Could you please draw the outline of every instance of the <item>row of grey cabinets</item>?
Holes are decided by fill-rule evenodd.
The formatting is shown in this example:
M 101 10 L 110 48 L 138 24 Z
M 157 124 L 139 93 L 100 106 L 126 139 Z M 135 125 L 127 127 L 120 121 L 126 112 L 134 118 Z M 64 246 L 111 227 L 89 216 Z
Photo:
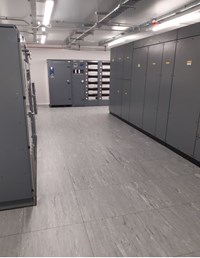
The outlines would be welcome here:
M 199 161 L 200 161 L 200 78 L 199 74 L 200 60 L 200 36 L 193 37 L 166 42 L 138 48 L 134 48 L 134 42 L 112 49 L 111 54 L 111 78 L 110 101 L 110 112 L 129 122 L 170 145 L 178 150 Z
M 47 60 L 48 70 L 49 89 L 50 101 L 50 107 L 59 106 L 95 106 L 108 105 L 109 99 L 110 77 L 110 62 L 102 61 L 73 60 Z

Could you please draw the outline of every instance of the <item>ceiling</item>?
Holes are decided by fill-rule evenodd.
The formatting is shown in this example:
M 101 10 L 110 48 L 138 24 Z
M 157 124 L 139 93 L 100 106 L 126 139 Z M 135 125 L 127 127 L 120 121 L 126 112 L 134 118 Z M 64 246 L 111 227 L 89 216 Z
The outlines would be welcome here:
M 191 0 L 132 0 L 128 1 L 109 17 L 101 22 L 95 28 L 88 30 L 96 23 L 97 23 L 116 7 L 124 2 L 126 0 L 54 0 L 55 4 L 51 18 L 51 27 L 46 29 L 47 40 L 43 47 L 49 46 L 74 48 L 91 47 L 104 49 L 106 43 L 120 36 L 121 33 L 135 33 L 135 28 L 139 28 L 160 17 L 180 9 L 197 1 Z M 21 32 L 25 37 L 27 43 L 41 48 L 40 40 L 41 36 L 44 32 L 41 31 L 41 25 L 38 25 L 38 22 L 42 23 L 45 6 L 45 0 L 0 0 L 0 23 L 9 23 L 16 24 Z M 149 30 L 145 28 L 138 34 L 139 38 L 145 37 L 150 35 Z M 123 26 L 124 31 L 119 30 L 119 26 Z M 84 35 L 80 36 L 83 32 L 90 30 Z

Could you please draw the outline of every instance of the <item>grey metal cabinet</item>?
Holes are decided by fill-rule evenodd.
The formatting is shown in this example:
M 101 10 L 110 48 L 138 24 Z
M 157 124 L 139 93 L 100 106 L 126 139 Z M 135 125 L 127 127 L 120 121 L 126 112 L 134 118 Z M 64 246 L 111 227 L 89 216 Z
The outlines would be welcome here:
M 150 46 L 149 49 L 148 61 L 147 76 L 146 80 L 145 97 L 144 106 L 143 125 L 143 129 L 153 135 L 155 135 L 156 120 L 157 110 L 159 92 L 159 88 L 161 72 L 162 57 L 163 49 L 163 44 L 157 44 L 159 45 Z
M 116 52 L 117 50 L 116 58 L 117 56 L 116 69 L 116 78 L 119 79 L 123 79 L 123 72 L 124 56 L 124 46 L 118 46 Z
M 154 36 L 121 46 L 116 48 L 116 65 L 115 71 L 111 76 L 111 88 L 115 86 L 115 90 L 111 93 L 113 100 L 110 104 L 110 110 L 114 110 L 113 113 L 141 129 L 145 132 L 149 133 L 173 148 L 178 150 L 197 161 L 200 161 L 200 78 L 199 74 L 200 56 L 200 23 L 169 32 Z M 131 64 L 131 58 L 125 59 L 131 51 L 133 52 L 132 65 Z M 111 63 L 111 70 L 115 66 Z M 130 83 L 130 92 L 128 95 L 129 89 L 129 81 Z
M 131 80 L 129 79 L 131 79 L 132 71 L 132 64 L 133 48 L 133 43 L 130 43 L 125 45 L 124 46 L 123 63 L 123 79 Z
M 116 81 L 118 80 L 114 79 L 111 81 L 110 93 L 109 108 L 109 110 L 110 112 L 115 114 L 115 110 L 116 104 L 115 106 L 116 98 L 115 100 L 116 96 Z
M 131 91 L 130 115 L 130 122 L 135 125 L 141 128 L 142 128 L 143 109 L 144 101 L 145 86 L 146 80 L 147 61 L 148 59 L 148 48 L 146 47 L 144 48 L 134 49 L 133 56 L 132 76 Z
M 194 158 L 199 161 L 200 161 L 200 112 L 199 114 L 199 120 L 197 132 L 196 139 L 195 147 L 194 152 Z
M 129 80 L 123 80 L 122 93 L 122 101 L 121 112 L 121 116 L 124 120 L 129 121 L 129 117 L 130 103 L 131 84 L 131 81 Z
M 116 82 L 115 84 L 116 78 L 116 61 L 117 55 L 116 57 L 117 51 L 116 47 L 115 49 L 114 47 L 111 51 L 111 66 L 110 83 L 110 98 L 109 109 L 111 113 L 115 113 L 114 108 L 115 110 L 115 103 L 114 105 L 115 99 L 115 92 Z
M 116 82 L 115 100 L 115 114 L 120 117 L 121 117 L 122 105 L 122 96 L 123 84 L 123 80 L 119 79 L 117 79 Z
M 200 110 L 199 111 L 200 93 L 199 66 L 200 58 L 200 37 L 198 37 L 179 40 L 177 43 L 176 57 L 171 99 L 170 108 L 169 118 L 166 142 L 171 145 L 190 156 L 193 156 L 194 148 L 196 137 L 198 119 Z
M 73 106 L 85 106 L 85 62 L 83 61 L 73 61 L 72 75 L 73 91 Z
M 50 106 L 59 106 L 72 105 L 72 99 L 71 78 L 71 61 L 59 60 L 48 60 L 48 71 L 50 99 Z
M 15 26 L 5 25 L 0 25 L 0 76 L 1 80 L 0 93 L 0 115 L 1 119 L 0 134 L 0 210 L 2 209 L 22 207 L 35 204 L 36 200 L 36 165 L 36 161 L 34 156 L 35 152 L 33 139 L 36 135 L 36 131 L 31 130 L 31 126 L 35 122 L 33 114 L 28 107 L 28 98 L 26 98 L 27 85 L 24 79 L 31 74 L 27 63 L 25 64 L 22 57 L 22 47 L 20 43 L 20 38 L 18 30 Z M 23 51 L 27 60 L 29 54 L 24 46 Z M 31 82 L 28 78 L 27 81 L 30 87 Z M 27 73 L 25 75 L 25 68 Z
M 159 98 L 157 114 L 156 127 L 156 134 L 155 132 L 156 137 L 157 137 L 163 141 L 165 141 L 166 135 L 167 124 L 169 107 L 170 100 L 170 96 L 172 84 L 174 65 L 175 53 L 176 45 L 176 41 L 172 42 L 168 42 L 164 44 L 163 54 L 162 67 L 160 86 L 159 94 Z

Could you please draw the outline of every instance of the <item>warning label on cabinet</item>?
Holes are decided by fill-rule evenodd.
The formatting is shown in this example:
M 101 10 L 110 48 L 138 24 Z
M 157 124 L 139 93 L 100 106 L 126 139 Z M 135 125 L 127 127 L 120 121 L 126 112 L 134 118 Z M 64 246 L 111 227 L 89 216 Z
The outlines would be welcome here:
M 187 66 L 191 66 L 192 64 L 192 60 L 187 60 Z

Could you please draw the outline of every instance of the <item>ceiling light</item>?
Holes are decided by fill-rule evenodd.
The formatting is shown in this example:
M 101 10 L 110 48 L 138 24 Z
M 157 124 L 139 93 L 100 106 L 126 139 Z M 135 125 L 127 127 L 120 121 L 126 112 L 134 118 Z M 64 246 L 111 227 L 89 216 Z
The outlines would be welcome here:
M 109 43 L 108 42 L 108 46 L 110 46 L 110 47 L 121 43 L 125 41 L 125 38 L 120 38 L 118 39 L 113 41 Z
M 109 43 L 108 42 L 108 46 L 111 46 L 109 47 L 125 42 L 125 41 L 129 41 L 133 40 L 138 39 L 138 35 L 134 34 L 130 35 L 128 35 L 120 38 Z
M 185 24 L 186 25 L 195 22 L 195 20 L 196 20 L 200 19 L 200 12 L 198 11 L 194 11 L 196 12 L 189 13 L 181 16 L 177 18 L 173 19 L 170 20 L 154 26 L 152 29 L 153 31 L 157 31 L 162 30 L 167 28 L 180 26 Z
M 118 31 L 123 31 L 128 29 L 130 27 L 120 26 L 113 26 L 112 29 Z
M 53 0 L 46 0 L 45 7 L 45 9 L 43 21 L 43 25 L 47 26 L 48 24 L 49 26 L 51 15 L 53 10 L 54 2 Z
M 45 32 L 47 30 L 45 29 L 47 28 L 43 27 L 41 28 L 42 32 Z
M 41 38 L 41 42 L 40 40 L 41 44 L 45 44 L 46 39 L 46 35 L 42 35 Z
M 138 35 L 132 34 L 134 35 L 129 35 L 124 37 L 124 38 L 126 41 L 133 40 L 137 39 L 138 37 Z

